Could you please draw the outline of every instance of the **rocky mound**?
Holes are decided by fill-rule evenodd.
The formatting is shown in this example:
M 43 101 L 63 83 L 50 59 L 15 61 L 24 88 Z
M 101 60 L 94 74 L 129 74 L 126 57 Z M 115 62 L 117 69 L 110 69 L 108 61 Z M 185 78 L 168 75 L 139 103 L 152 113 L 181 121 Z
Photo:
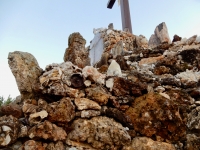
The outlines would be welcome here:
M 74 33 L 69 36 L 68 47 L 66 50 L 63 63 L 59 64 L 54 63 L 49 65 L 43 71 L 39 66 L 34 56 L 28 53 L 16 51 L 8 54 L 8 62 L 12 72 L 15 77 L 21 95 L 15 101 L 8 105 L 1 107 L 0 128 L 0 148 L 6 150 L 78 150 L 91 149 L 130 150 L 134 149 L 153 150 L 198 150 L 200 146 L 200 61 L 200 37 L 194 36 L 188 39 L 183 39 L 175 34 L 174 38 L 172 43 L 169 37 L 165 22 L 156 27 L 155 32 L 151 37 L 149 41 L 142 35 L 138 36 L 122 31 L 114 30 L 113 28 L 103 29 L 94 29 L 95 36 L 89 47 L 85 48 L 85 39 L 78 33 Z

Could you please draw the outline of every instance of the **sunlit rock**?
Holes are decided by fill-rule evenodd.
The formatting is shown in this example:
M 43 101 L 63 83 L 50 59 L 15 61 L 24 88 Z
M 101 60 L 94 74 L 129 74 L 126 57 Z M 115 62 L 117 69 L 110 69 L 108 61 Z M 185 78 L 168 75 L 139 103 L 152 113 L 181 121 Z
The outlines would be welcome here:
M 79 119 L 74 121 L 72 125 L 73 126 L 73 130 L 69 133 L 68 138 L 71 141 L 79 142 L 84 144 L 89 144 L 94 148 L 102 150 L 107 149 L 116 149 L 121 147 L 124 145 L 130 144 L 131 139 L 127 132 L 123 127 L 122 125 L 116 122 L 112 119 L 105 117 L 93 117 L 93 118 L 89 120 L 83 119 Z
M 150 138 L 144 137 L 137 137 L 133 139 L 131 145 L 132 146 L 126 146 L 121 150 L 176 150 L 176 148 L 171 144 L 164 142 L 154 141 Z
M 22 99 L 33 97 L 35 92 L 39 87 L 39 82 L 38 78 L 41 74 L 42 73 L 42 69 L 39 66 L 37 61 L 33 55 L 29 53 L 25 52 L 16 51 L 14 52 L 9 53 L 8 58 L 8 63 L 17 83 L 17 85 L 22 97 Z
M 9 145 L 15 142 L 16 142 L 16 141 L 18 137 L 19 129 L 20 125 L 18 119 L 10 115 L 11 116 L 6 116 L 0 117 L 0 147 L 8 146 Z
M 112 61 L 108 68 L 107 72 L 107 76 L 117 76 L 121 77 L 122 75 L 121 69 L 118 63 L 114 60 L 112 60 Z
M 75 101 L 74 100 L 76 107 L 77 105 L 78 110 L 85 110 L 89 109 L 96 110 L 100 110 L 101 108 L 101 107 L 97 102 L 90 100 L 86 98 L 76 98 Z
M 29 137 L 29 138 L 33 139 L 37 138 L 35 139 L 43 139 L 47 140 L 56 141 L 65 140 L 67 136 L 67 135 L 64 129 L 62 129 L 62 128 L 55 125 L 48 121 L 44 121 L 44 122 L 38 124 L 34 126 L 30 129 L 28 133 Z
M 86 41 L 81 35 L 79 32 L 74 32 L 76 33 L 73 33 L 69 36 L 68 41 L 68 47 L 65 52 L 64 56 L 64 60 L 65 62 L 70 61 L 74 64 L 81 68 L 83 68 L 88 65 L 90 64 L 89 53 L 85 48 Z

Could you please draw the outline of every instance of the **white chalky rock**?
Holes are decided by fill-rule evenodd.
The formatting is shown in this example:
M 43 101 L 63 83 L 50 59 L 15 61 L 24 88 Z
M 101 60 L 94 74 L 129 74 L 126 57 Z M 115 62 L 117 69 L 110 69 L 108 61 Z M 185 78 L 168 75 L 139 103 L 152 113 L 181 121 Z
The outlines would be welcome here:
M 121 77 L 122 75 L 121 69 L 118 63 L 114 60 L 112 60 L 112 61 L 108 68 L 107 72 L 107 76 L 116 76 Z
M 101 84 L 104 84 L 105 80 L 106 75 L 105 77 L 105 75 L 98 72 L 97 69 L 91 66 L 87 66 L 83 68 L 82 73 L 82 74 L 85 78 L 89 77 L 93 78 L 91 79 L 95 81 L 94 82 Z
M 106 87 L 110 89 L 111 92 L 114 84 L 114 79 L 112 78 L 108 78 L 110 79 L 106 80 Z

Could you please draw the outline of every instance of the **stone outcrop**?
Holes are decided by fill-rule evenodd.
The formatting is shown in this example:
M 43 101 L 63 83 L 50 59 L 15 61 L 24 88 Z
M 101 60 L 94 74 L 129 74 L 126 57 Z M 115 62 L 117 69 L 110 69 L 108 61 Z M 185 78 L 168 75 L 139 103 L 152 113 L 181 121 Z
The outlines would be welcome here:
M 67 62 L 65 61 L 70 61 L 74 64 L 81 68 L 83 68 L 88 65 L 90 65 L 90 61 L 88 55 L 89 57 L 89 52 L 87 51 L 85 47 L 86 41 L 82 36 L 80 33 L 76 32 L 72 34 L 71 34 L 68 39 L 68 47 L 65 52 L 64 57 L 64 61 Z
M 103 149 L 101 150 L 108 149 L 118 149 L 124 146 L 125 145 L 130 143 L 131 139 L 128 133 L 122 125 L 116 122 L 112 119 L 105 117 L 95 117 L 90 120 L 86 120 L 80 119 L 74 121 L 72 126 L 74 129 L 69 133 L 68 138 L 69 141 L 74 141 L 79 142 L 84 143 L 91 144 L 92 147 L 98 149 Z M 73 145 L 71 146 L 76 146 L 74 145 Z
M 42 71 L 42 70 L 39 66 L 37 61 L 33 55 L 29 53 L 25 52 L 16 51 L 8 54 L 8 63 L 12 72 L 15 77 L 19 91 L 20 91 L 22 98 L 22 99 L 29 98 L 34 96 L 35 91 L 37 91 L 39 83 L 38 77 L 41 75 Z
M 168 32 L 167 26 L 166 26 L 165 22 L 163 22 L 157 26 L 155 30 L 153 35 L 150 36 L 152 37 L 150 37 L 148 45 L 153 48 L 154 47 L 155 47 L 161 44 L 166 43 L 170 44 L 171 42 Z
M 122 149 L 125 150 L 176 150 L 174 146 L 171 144 L 163 142 L 155 141 L 152 140 L 152 139 L 145 137 L 137 137 L 133 139 L 131 145 L 132 146 L 127 146 Z
M 13 103 L 0 107 L 0 149 L 27 150 L 35 149 L 46 150 L 77 150 L 86 149 L 95 150 L 99 149 L 116 150 L 133 150 L 137 149 L 150 150 L 198 150 L 200 138 L 200 89 L 200 39 L 195 35 L 187 39 L 175 35 L 172 44 L 168 36 L 167 29 L 164 22 L 156 28 L 154 37 L 156 41 L 151 46 L 147 45 L 148 42 L 144 36 L 138 36 L 122 31 L 114 30 L 112 23 L 108 29 L 102 28 L 94 29 L 95 38 L 91 42 L 91 47 L 85 50 L 85 41 L 81 35 L 77 33 L 70 35 L 69 40 L 69 46 L 66 52 L 66 61 L 59 64 L 54 63 L 47 66 L 42 73 L 35 59 L 31 54 L 20 52 L 9 53 L 9 61 L 11 69 L 16 79 L 21 95 Z M 90 52 L 91 62 L 91 66 L 86 66 L 88 61 L 88 51 Z

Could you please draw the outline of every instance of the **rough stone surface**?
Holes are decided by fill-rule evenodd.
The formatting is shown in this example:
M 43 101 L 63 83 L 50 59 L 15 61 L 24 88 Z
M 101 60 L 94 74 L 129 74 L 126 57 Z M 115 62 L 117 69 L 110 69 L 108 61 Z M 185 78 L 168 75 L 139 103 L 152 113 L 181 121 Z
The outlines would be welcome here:
M 60 101 L 54 102 L 49 104 L 47 108 L 48 115 L 48 119 L 50 122 L 57 123 L 67 124 L 69 122 L 74 119 L 75 115 L 75 107 L 71 101 L 71 99 L 69 98 L 64 98 L 66 97 L 62 98 Z
M 138 131 L 143 135 L 150 137 L 154 135 L 156 135 L 160 136 L 165 139 L 168 139 L 172 141 L 177 141 L 184 137 L 186 134 L 185 118 L 180 114 L 180 107 L 181 102 L 175 101 L 170 100 L 172 99 L 168 99 L 157 93 L 150 93 L 137 98 L 136 98 L 131 107 L 129 107 L 125 114 L 127 119 L 133 124 L 134 128 L 134 130 Z
M 173 42 L 181 41 L 182 38 L 175 34 L 172 41 Z
M 140 36 L 136 36 L 136 43 L 139 48 L 148 48 L 148 42 L 147 38 L 143 35 L 138 35 Z
M 42 144 L 41 142 L 37 142 L 33 140 L 28 140 L 30 141 L 26 141 L 23 146 L 23 149 L 26 150 L 45 150 L 45 149 Z
M 101 150 L 108 149 L 114 149 L 120 148 L 124 145 L 129 144 L 131 140 L 130 136 L 128 134 L 121 124 L 120 124 L 116 122 L 112 119 L 105 117 L 95 117 L 89 120 L 79 119 L 74 121 L 72 126 L 74 128 L 72 132 L 70 132 L 68 136 L 69 140 L 84 143 L 88 144 L 87 143 L 91 144 L 91 146 L 97 149 L 103 149 Z
M 200 106 L 197 107 L 190 112 L 188 116 L 188 118 L 187 127 L 192 130 L 193 129 L 198 129 L 199 131 L 200 127 Z
M 11 116 L 6 116 L 0 117 L 0 147 L 4 147 L 9 145 L 15 142 L 16 142 L 16 141 L 18 137 L 19 129 L 19 125 L 20 127 L 18 119 L 10 115 Z
M 89 109 L 96 110 L 100 110 L 101 108 L 101 107 L 97 102 L 84 98 L 76 98 L 75 101 L 76 107 L 77 105 L 78 110 L 85 110 Z
M 0 110 L 2 113 L 2 115 L 7 115 L 7 116 L 11 115 L 17 118 L 19 118 L 23 117 L 23 113 L 21 107 L 19 105 L 15 104 L 8 104 L 10 105 L 5 105 L 1 106 Z
M 194 134 L 188 134 L 186 138 L 187 138 L 185 149 L 190 150 L 199 150 L 200 144 L 200 137 L 199 137 Z
M 88 65 L 90 65 L 89 54 L 89 53 L 85 48 L 86 41 L 85 40 L 81 35 L 80 33 L 76 32 L 72 34 L 71 34 L 68 39 L 68 47 L 65 52 L 64 57 L 64 61 L 67 62 L 65 61 L 70 61 L 74 64 L 81 68 L 83 68 Z
M 86 90 L 87 98 L 95 101 L 101 105 L 105 104 L 103 105 L 107 104 L 109 96 L 106 92 L 106 90 L 100 87 L 95 87 L 97 88 L 87 88 Z
M 166 26 L 165 22 L 163 22 L 157 26 L 154 32 L 154 35 L 151 36 L 148 44 L 150 47 L 155 47 L 159 45 L 160 44 L 166 43 L 170 44 L 171 42 L 168 32 L 167 26 Z
M 131 145 L 132 146 L 127 146 L 122 149 L 124 150 L 176 150 L 176 148 L 171 144 L 163 142 L 153 141 L 152 139 L 145 137 L 137 137 L 133 139 Z
M 76 90 L 73 86 L 78 87 L 83 85 L 83 79 L 81 75 L 82 71 L 82 69 L 74 65 L 70 62 L 64 62 L 66 63 L 56 64 L 52 64 L 47 66 L 43 75 L 39 77 L 41 86 L 40 89 L 41 89 L 43 93 L 53 95 L 64 96 L 77 97 L 79 92 L 77 88 Z M 78 76 L 78 78 L 73 78 L 74 76 Z
M 42 70 L 39 66 L 37 61 L 33 55 L 29 53 L 25 52 L 16 51 L 8 54 L 8 63 L 12 72 L 15 77 L 19 91 L 20 91 L 22 98 L 23 99 L 32 97 L 35 92 L 35 91 L 38 87 L 39 83 L 38 77 L 41 75 L 42 71 Z
M 34 126 L 30 129 L 28 133 L 29 137 L 29 138 L 34 139 L 42 139 L 54 141 L 65 140 L 67 136 L 66 132 L 62 128 L 55 125 L 48 121 L 44 121 L 44 122 L 38 124 Z

